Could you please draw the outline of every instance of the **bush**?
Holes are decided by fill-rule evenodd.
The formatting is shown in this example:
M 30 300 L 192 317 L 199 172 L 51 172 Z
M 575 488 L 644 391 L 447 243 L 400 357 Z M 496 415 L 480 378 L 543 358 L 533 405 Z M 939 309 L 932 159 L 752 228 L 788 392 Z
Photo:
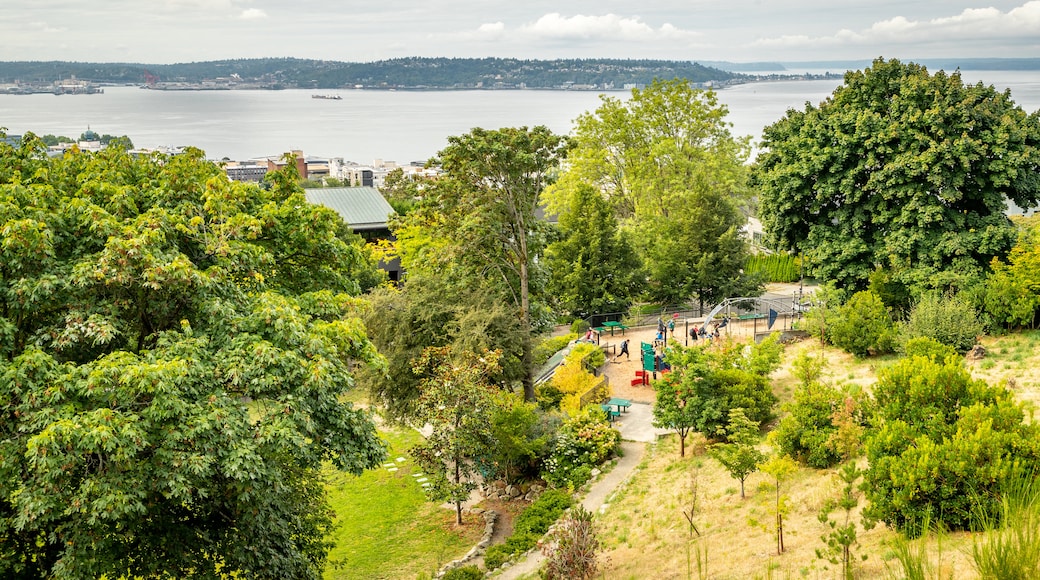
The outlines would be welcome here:
M 977 310 L 967 298 L 959 294 L 953 295 L 942 295 L 938 293 L 931 293 L 924 296 L 913 305 L 908 320 L 900 327 L 900 341 L 904 343 L 913 338 L 926 337 L 952 347 L 959 353 L 965 353 L 975 345 L 977 337 L 983 333 L 984 329 Z
M 560 409 L 570 414 L 575 414 L 581 409 L 581 397 L 599 384 L 603 383 L 603 379 L 593 375 L 583 368 L 581 364 L 574 360 L 567 360 L 557 368 L 550 382 L 561 394 Z
M 536 475 L 545 456 L 550 448 L 549 444 L 561 422 L 557 415 L 549 415 L 534 404 L 525 402 L 511 393 L 505 393 L 498 397 L 491 419 L 492 428 L 496 443 L 490 451 L 488 458 L 493 471 L 502 475 L 503 479 L 510 481 Z
M 867 438 L 866 447 L 869 466 L 865 474 L 865 491 L 870 504 L 865 513 L 913 536 L 922 532 L 923 523 L 930 520 L 942 523 L 947 529 L 965 529 L 973 523 L 973 513 L 995 514 L 999 508 L 1000 485 L 1006 481 L 1013 481 L 1040 468 L 1040 427 L 1026 423 L 1021 407 L 1006 389 L 987 385 L 984 381 L 974 379 L 962 363 L 949 359 L 941 363 L 916 355 L 881 370 L 874 391 L 878 406 L 875 422 L 881 426 Z
M 870 354 L 881 354 L 893 351 L 893 324 L 884 303 L 872 290 L 855 293 L 850 300 L 839 309 L 837 319 L 830 325 L 830 341 L 835 345 L 857 356 L 866 356 Z
M 562 401 L 565 395 L 552 381 L 547 381 L 536 386 L 536 398 L 539 408 L 546 411 L 560 410 Z
M 486 575 L 475 565 L 470 565 L 449 570 L 443 577 L 443 580 L 482 580 Z
M 774 432 L 774 440 L 779 450 L 808 466 L 819 469 L 832 467 L 843 459 L 833 440 L 837 428 L 833 420 L 835 411 L 842 407 L 844 400 L 851 395 L 834 387 L 816 382 L 800 385 L 795 391 L 793 402 L 784 406 L 787 413 L 780 421 Z M 860 416 L 858 422 L 862 425 L 865 421 Z
M 532 356 L 536 366 L 544 365 L 552 356 L 564 348 L 579 336 L 576 332 L 561 336 L 546 338 L 542 340 L 534 347 Z
M 597 567 L 596 554 L 600 547 L 595 528 L 592 514 L 579 505 L 575 510 L 556 525 L 543 547 L 543 552 L 547 558 L 545 574 L 546 580 L 588 580 L 595 576 Z
M 571 324 L 570 329 L 571 333 L 575 334 L 576 336 L 584 334 L 590 327 L 589 323 L 583 319 L 575 319 Z
M 606 355 L 598 345 L 587 343 L 582 343 L 576 344 L 568 354 L 565 360 L 570 363 L 578 363 L 586 370 L 591 373 L 606 363 Z
M 957 358 L 958 354 L 954 348 L 948 345 L 943 344 L 929 337 L 917 337 L 907 340 L 903 347 L 904 355 L 909 358 L 916 356 L 920 356 L 928 359 L 933 362 L 941 364 L 947 359 L 951 357 Z
M 484 558 L 485 566 L 490 570 L 497 568 L 514 555 L 520 554 L 534 547 L 538 541 L 559 518 L 561 514 L 573 505 L 574 501 L 570 494 L 557 490 L 547 490 L 525 510 L 518 515 L 514 521 L 513 533 L 504 544 L 492 546 L 486 551 Z
M 542 478 L 550 485 L 557 488 L 575 488 L 586 482 L 591 474 L 591 469 L 618 452 L 620 448 L 620 433 L 611 427 L 602 411 L 597 407 L 591 406 L 564 422 L 557 433 L 550 456 L 543 464 Z
M 486 551 L 484 557 L 484 562 L 485 566 L 488 570 L 492 570 L 496 569 L 506 562 L 513 554 L 510 549 L 506 544 L 497 544 L 489 547 Z

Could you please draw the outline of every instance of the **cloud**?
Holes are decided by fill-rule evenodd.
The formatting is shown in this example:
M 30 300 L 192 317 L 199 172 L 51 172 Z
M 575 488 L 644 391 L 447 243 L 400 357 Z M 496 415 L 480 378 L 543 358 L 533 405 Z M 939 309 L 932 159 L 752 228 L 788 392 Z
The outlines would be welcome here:
M 1005 13 L 995 8 L 966 9 L 956 15 L 925 20 L 910 20 L 901 16 L 875 22 L 870 27 L 860 31 L 842 29 L 828 36 L 789 35 L 759 39 L 751 43 L 751 46 L 766 48 L 828 48 L 840 46 L 869 45 L 888 43 L 913 44 L 948 41 L 961 43 L 982 40 L 1022 41 L 1033 42 L 1040 36 L 1040 0 L 1032 0 Z
M 251 8 L 249 9 L 243 10 L 240 16 L 241 19 L 250 20 L 267 18 L 268 16 L 264 10 L 255 8 Z
M 44 33 L 64 33 L 68 31 L 68 28 L 64 27 L 54 26 L 48 24 L 47 22 L 37 21 L 30 24 L 33 28 L 35 28 Z
M 557 13 L 548 13 L 527 24 L 511 28 L 501 21 L 483 23 L 475 30 L 448 35 L 457 39 L 491 41 L 510 41 L 522 44 L 534 42 L 571 42 L 579 44 L 605 41 L 614 43 L 688 40 L 697 35 L 693 32 L 682 30 L 667 22 L 656 29 L 637 17 L 625 17 L 613 14 L 599 16 L 577 15 L 568 17 Z
M 520 32 L 542 38 L 572 40 L 652 40 L 683 37 L 692 35 L 692 33 L 683 31 L 668 23 L 656 29 L 636 17 L 624 17 L 613 14 L 598 16 L 575 15 L 569 18 L 557 13 L 549 13 L 541 17 L 534 23 L 521 27 Z

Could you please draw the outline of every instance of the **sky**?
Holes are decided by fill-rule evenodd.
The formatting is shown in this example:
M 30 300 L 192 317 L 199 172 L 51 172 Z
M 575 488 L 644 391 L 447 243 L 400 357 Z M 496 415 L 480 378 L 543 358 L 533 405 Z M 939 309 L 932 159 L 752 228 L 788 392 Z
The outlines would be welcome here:
M 50 60 L 160 64 L 240 58 L 285 57 L 363 62 L 402 57 L 506 57 L 530 59 L 577 58 L 640 58 L 693 61 L 776 62 L 894 58 L 905 60 L 937 58 L 1040 57 L 1040 0 L 643 0 L 638 2 L 611 0 L 552 2 L 537 0 L 347 0 L 1 0 L 0 5 L 0 60 Z

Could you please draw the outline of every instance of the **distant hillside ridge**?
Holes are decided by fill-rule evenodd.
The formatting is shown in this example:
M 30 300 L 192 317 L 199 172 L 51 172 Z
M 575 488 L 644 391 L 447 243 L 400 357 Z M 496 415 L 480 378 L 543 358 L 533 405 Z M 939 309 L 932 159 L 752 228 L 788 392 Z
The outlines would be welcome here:
M 498 88 L 564 89 L 569 88 L 614 88 L 620 90 L 630 86 L 646 85 L 656 79 L 686 79 L 698 85 L 717 86 L 754 80 L 750 76 L 706 66 L 690 61 L 601 59 L 530 60 L 503 58 L 431 58 L 412 57 L 362 63 L 288 58 L 243 59 L 173 64 L 94 63 L 53 61 L 0 62 L 0 83 L 30 83 L 49 82 L 70 77 L 103 84 L 205 83 L 218 79 L 226 83 L 242 83 L 264 88 L 297 88 L 318 89 L 365 88 L 445 89 Z

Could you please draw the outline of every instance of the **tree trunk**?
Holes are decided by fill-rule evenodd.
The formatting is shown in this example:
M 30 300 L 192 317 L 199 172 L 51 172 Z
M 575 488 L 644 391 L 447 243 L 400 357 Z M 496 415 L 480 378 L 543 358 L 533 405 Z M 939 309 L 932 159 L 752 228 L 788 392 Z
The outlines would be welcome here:
M 533 378 L 531 374 L 533 363 L 530 316 L 528 277 L 528 269 L 526 259 L 526 245 L 523 246 L 524 255 L 520 261 L 520 295 L 521 301 L 522 363 L 524 369 L 523 380 L 524 397 L 526 401 L 532 402 L 536 401 Z

